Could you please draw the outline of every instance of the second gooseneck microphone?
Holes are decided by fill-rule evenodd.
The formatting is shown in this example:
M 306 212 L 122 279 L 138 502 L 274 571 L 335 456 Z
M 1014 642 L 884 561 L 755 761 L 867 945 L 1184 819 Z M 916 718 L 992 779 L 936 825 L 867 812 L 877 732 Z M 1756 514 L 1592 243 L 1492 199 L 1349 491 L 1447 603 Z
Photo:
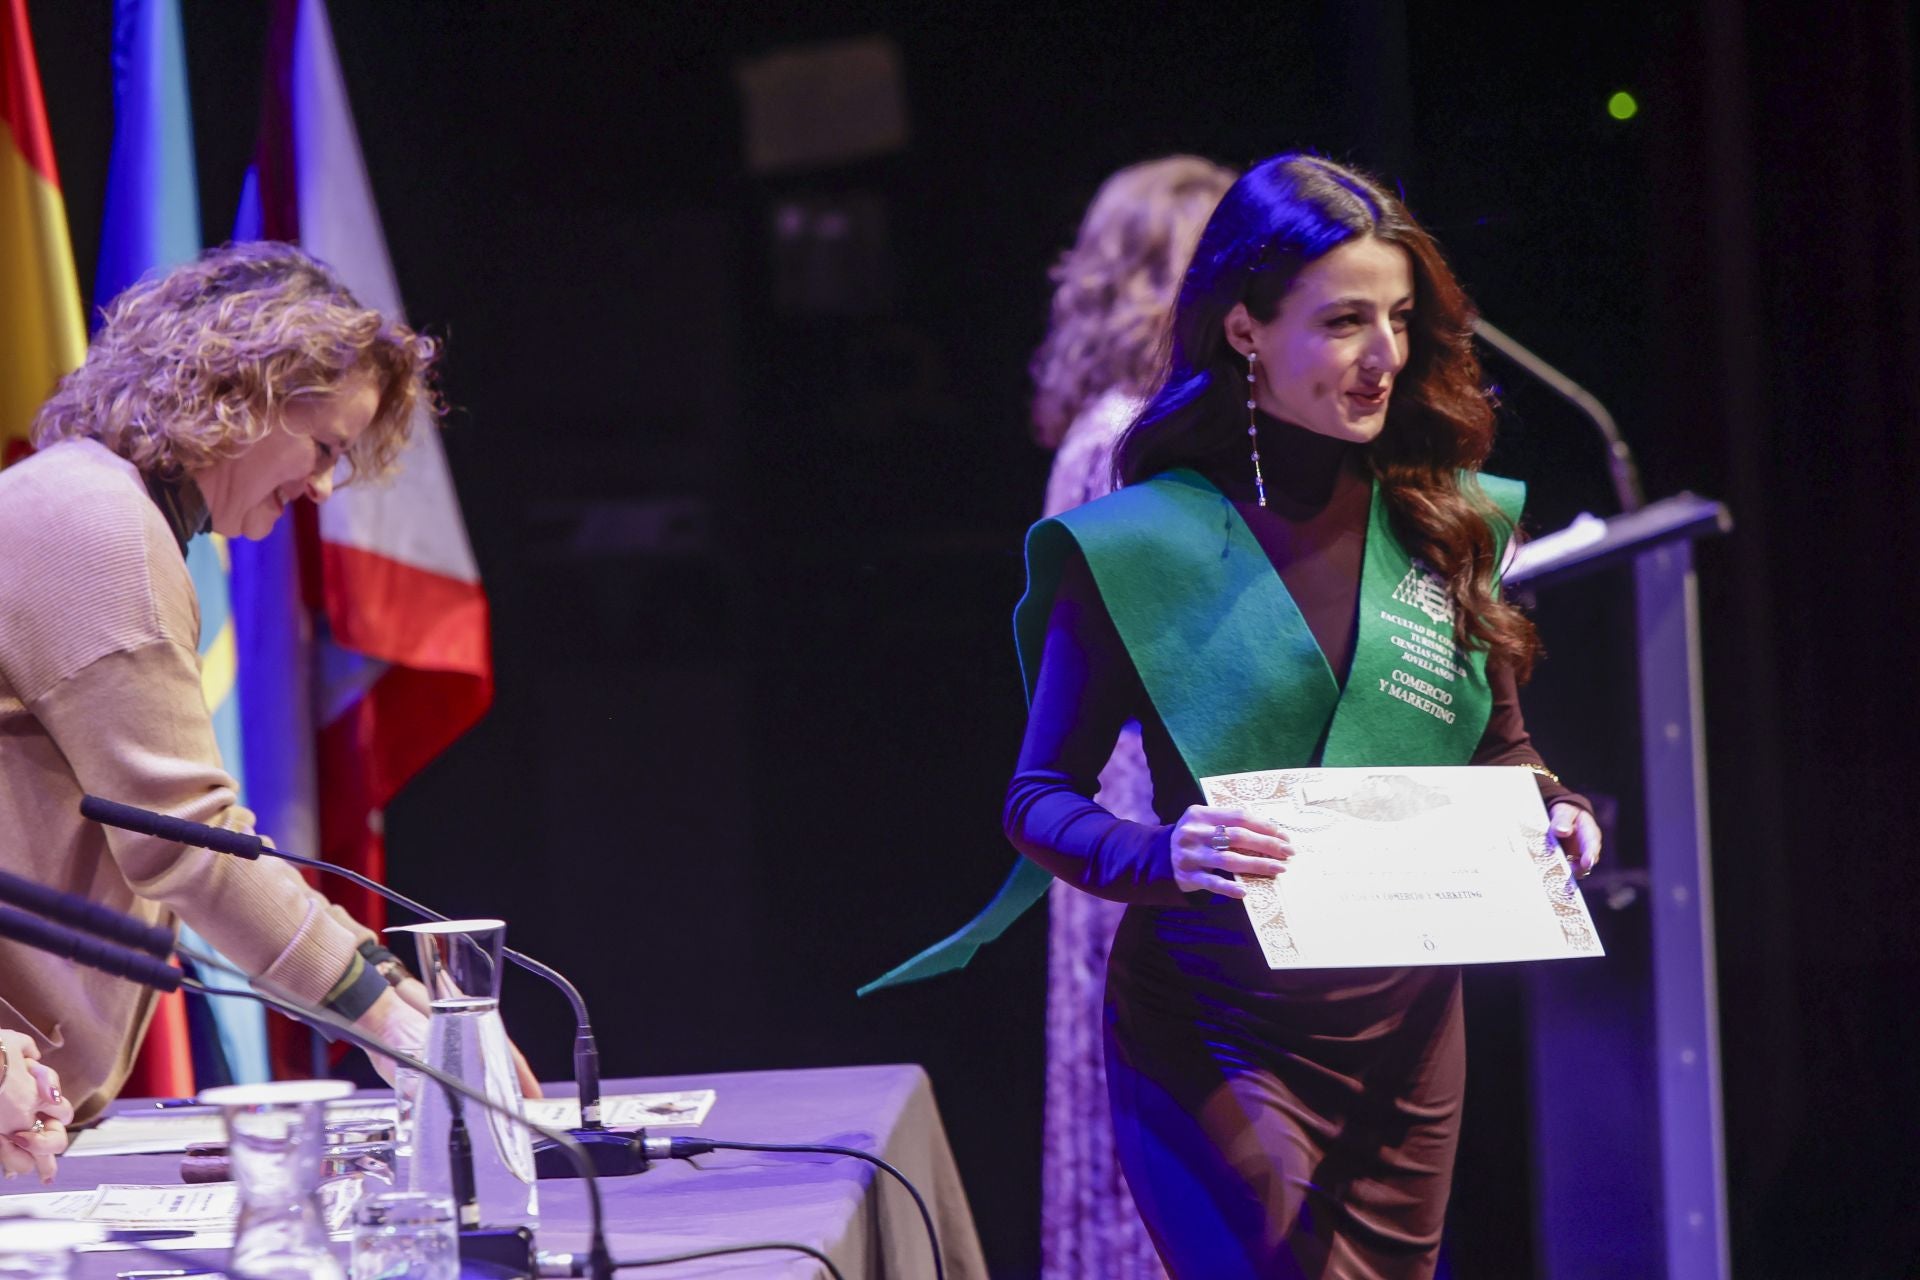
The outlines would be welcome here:
M 302 867 L 338 875 L 427 920 L 444 922 L 448 917 L 349 868 L 276 849 L 257 835 L 238 833 L 86 794 L 79 807 L 83 816 L 104 825 L 249 859 L 266 855 Z M 606 1129 L 601 1120 L 601 1091 L 597 1046 L 583 997 L 569 980 L 553 968 L 510 948 L 502 952 L 509 961 L 557 986 L 570 1002 L 576 1019 L 574 1050 L 575 1081 L 581 1110 L 581 1125 L 569 1132 L 587 1150 L 598 1176 L 623 1176 L 644 1171 L 648 1161 L 630 1135 Z M 544 1140 L 535 1149 L 536 1171 L 541 1178 L 576 1177 L 574 1166 L 565 1153 Z

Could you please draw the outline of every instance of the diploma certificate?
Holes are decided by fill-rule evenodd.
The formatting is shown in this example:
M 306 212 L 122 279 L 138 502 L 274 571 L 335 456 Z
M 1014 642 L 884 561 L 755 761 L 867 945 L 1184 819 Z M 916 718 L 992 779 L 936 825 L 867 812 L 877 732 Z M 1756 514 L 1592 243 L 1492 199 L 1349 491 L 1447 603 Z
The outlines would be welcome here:
M 1295 848 L 1284 873 L 1272 878 L 1236 877 L 1248 889 L 1244 905 L 1271 969 L 1395 967 L 1569 958 L 1604 954 L 1587 907 L 1555 838 L 1531 771 L 1519 767 L 1465 767 L 1282 769 L 1203 778 L 1200 784 L 1209 805 L 1236 807 L 1277 824 Z

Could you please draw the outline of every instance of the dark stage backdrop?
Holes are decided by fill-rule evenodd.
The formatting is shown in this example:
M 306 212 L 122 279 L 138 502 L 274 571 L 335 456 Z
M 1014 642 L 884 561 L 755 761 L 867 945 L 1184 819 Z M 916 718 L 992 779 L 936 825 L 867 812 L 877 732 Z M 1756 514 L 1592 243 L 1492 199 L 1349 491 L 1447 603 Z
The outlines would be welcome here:
M 1023 718 L 1007 623 L 1047 462 L 1024 431 L 1025 359 L 1043 331 L 1047 266 L 1107 171 L 1176 148 L 1239 164 L 1288 147 L 1314 148 L 1382 170 L 1437 232 L 1487 314 L 1603 396 L 1621 420 L 1656 495 L 1687 486 L 1731 502 L 1741 529 L 1702 554 L 1735 1267 L 1743 1276 L 1906 1276 L 1918 1262 L 1915 1058 L 1914 645 L 1920 315 L 1912 25 L 1902 5 L 1874 0 L 1758 20 L 1732 0 L 1605 7 L 1333 5 L 1115 11 L 997 7 L 523 5 L 333 0 L 334 28 L 409 313 L 448 339 L 449 453 L 494 610 L 498 703 L 395 804 L 388 820 L 394 882 L 450 911 L 508 915 L 516 944 L 576 974 L 596 1011 L 607 1070 L 618 1074 L 912 1059 L 930 1068 L 997 1276 L 1036 1272 L 1045 925 L 1038 912 L 960 977 L 858 1003 L 852 988 L 966 918 L 1009 865 L 996 812 Z M 757 177 L 744 160 L 738 62 L 816 40 L 878 35 L 898 48 L 908 144 L 859 162 Z M 1450 1250 L 1459 1277 L 1529 1274 L 1524 991 L 1512 972 L 1472 975 L 1473 1072 Z M 106 0 L 38 1 L 32 14 L 83 284 L 91 279 L 111 121 Z M 224 0 L 184 3 L 207 238 L 224 239 L 252 136 L 265 14 Z M 1542 684 L 1541 739 L 1600 785 L 1635 769 L 1609 637 L 1625 635 L 1621 598 L 1604 587 L 1541 609 L 1550 647 L 1600 675 Z M 1596 443 L 1552 398 L 1492 363 L 1506 410 L 1498 468 L 1530 480 L 1541 526 L 1611 506 Z M 509 1021 L 544 1074 L 566 1074 L 566 1021 L 548 991 L 511 982 Z M 1625 123 L 1605 111 L 1622 87 L 1643 104 Z

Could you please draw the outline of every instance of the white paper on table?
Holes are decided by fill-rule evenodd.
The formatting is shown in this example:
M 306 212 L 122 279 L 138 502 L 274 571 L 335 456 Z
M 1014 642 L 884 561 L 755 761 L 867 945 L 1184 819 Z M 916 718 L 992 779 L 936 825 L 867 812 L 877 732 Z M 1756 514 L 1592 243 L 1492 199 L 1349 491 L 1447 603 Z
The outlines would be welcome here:
M 85 1156 L 160 1154 L 185 1151 L 190 1144 L 225 1143 L 226 1137 L 224 1123 L 217 1108 L 187 1108 L 126 1112 L 112 1115 L 73 1136 L 63 1159 Z M 389 1101 L 347 1101 L 328 1104 L 327 1117 L 330 1122 L 396 1118 L 394 1104 Z
M 190 1235 L 137 1243 L 108 1241 L 82 1247 L 82 1251 L 105 1251 L 125 1248 L 160 1249 L 218 1248 L 231 1246 L 238 1209 L 237 1185 L 229 1182 L 164 1185 L 108 1184 L 83 1190 L 0 1197 L 0 1216 L 28 1216 L 90 1223 L 110 1230 L 180 1230 Z M 367 1187 L 364 1177 L 328 1178 L 318 1189 L 323 1221 L 331 1239 L 349 1238 L 353 1208 Z
M 130 1184 L 108 1184 L 98 1187 L 94 1203 L 78 1218 L 111 1228 L 134 1229 L 231 1227 L 238 1210 L 237 1186 L 232 1181 L 161 1186 Z
M 696 1090 L 604 1096 L 601 1105 L 601 1123 L 611 1129 L 681 1127 L 702 1125 L 715 1102 L 716 1092 L 712 1089 Z M 528 1099 L 523 1103 L 526 1119 L 548 1127 L 571 1128 L 580 1124 L 578 1101 L 573 1098 Z
M 1278 824 L 1295 848 L 1283 874 L 1273 878 L 1235 877 L 1248 889 L 1244 905 L 1269 966 L 1274 969 L 1395 967 L 1572 958 L 1605 954 L 1584 901 L 1554 837 L 1531 770 L 1468 766 L 1278 770 L 1202 778 L 1200 784 L 1209 805 L 1239 808 Z
M 190 1144 L 225 1142 L 224 1124 L 217 1110 L 196 1108 L 117 1113 L 74 1135 L 64 1158 L 184 1152 Z M 703 1123 L 714 1102 L 714 1089 L 607 1096 L 602 1101 L 602 1123 L 610 1128 L 651 1128 L 695 1126 Z M 572 1098 L 529 1099 L 524 1102 L 526 1119 L 551 1127 L 573 1128 L 579 1124 L 578 1103 Z M 348 1101 L 328 1105 L 328 1121 L 396 1119 L 392 1101 Z
M 0 1196 L 0 1219 L 16 1217 L 41 1217 L 55 1219 L 77 1219 L 83 1217 L 97 1197 L 98 1188 L 87 1188 L 81 1190 L 23 1193 Z

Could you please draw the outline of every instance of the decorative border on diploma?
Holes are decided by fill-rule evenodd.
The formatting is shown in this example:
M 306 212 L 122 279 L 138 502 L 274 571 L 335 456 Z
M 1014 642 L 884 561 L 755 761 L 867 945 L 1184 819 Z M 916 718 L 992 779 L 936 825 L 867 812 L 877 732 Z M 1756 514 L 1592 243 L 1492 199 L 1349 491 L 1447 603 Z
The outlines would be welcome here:
M 1270 966 L 1300 959 L 1302 954 L 1293 936 L 1275 877 L 1235 877 L 1247 891 L 1243 903 Z M 1287 803 L 1297 807 L 1298 774 L 1283 771 L 1241 774 L 1205 781 L 1210 805 L 1249 805 L 1259 803 Z M 1290 822 L 1287 830 L 1304 831 L 1308 827 Z
M 1589 921 L 1568 863 L 1548 830 L 1543 830 L 1530 840 L 1528 850 L 1537 870 L 1542 890 L 1554 912 L 1562 933 L 1571 949 L 1583 954 L 1604 955 L 1604 950 Z

